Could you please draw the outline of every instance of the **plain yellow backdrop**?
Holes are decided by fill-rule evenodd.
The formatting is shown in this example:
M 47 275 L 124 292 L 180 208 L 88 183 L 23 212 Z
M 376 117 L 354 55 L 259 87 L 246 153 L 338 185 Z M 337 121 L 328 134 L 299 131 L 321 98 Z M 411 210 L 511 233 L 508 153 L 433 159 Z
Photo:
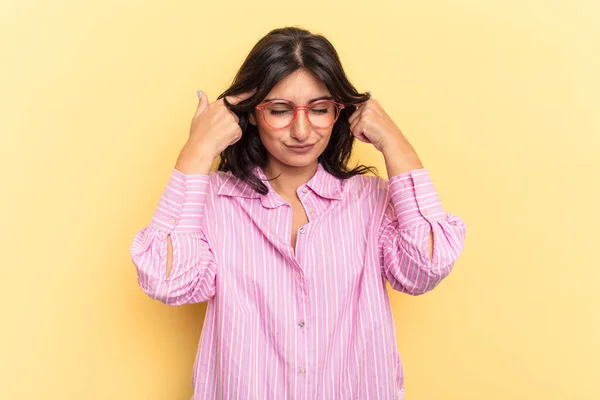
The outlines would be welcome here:
M 600 264 L 598 257 L 600 222 L 600 98 L 600 4 L 594 0 L 416 1 L 230 1 L 226 2 L 129 0 L 93 2 L 11 0 L 0 4 L 0 138 L 2 275 L 0 279 L 0 399 L 190 399 L 192 366 L 207 304 L 171 308 L 148 299 L 138 287 L 128 249 L 137 230 L 147 225 L 186 136 L 197 104 L 196 89 L 204 90 L 212 102 L 228 85 L 253 44 L 271 29 L 293 24 L 326 35 L 336 47 L 350 79 L 360 91 L 371 91 L 413 144 L 433 178 L 445 209 L 462 217 L 468 225 L 466 247 L 452 274 L 432 292 L 416 298 L 390 291 L 400 350 L 405 365 L 407 400 L 600 399 Z M 373 148 L 359 142 L 354 158 L 377 167 L 385 177 L 383 157 Z

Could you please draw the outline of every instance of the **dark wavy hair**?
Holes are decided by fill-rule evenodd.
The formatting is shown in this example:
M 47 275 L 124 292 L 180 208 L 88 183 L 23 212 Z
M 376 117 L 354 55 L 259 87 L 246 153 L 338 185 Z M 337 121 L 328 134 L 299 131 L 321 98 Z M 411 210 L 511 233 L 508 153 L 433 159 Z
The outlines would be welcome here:
M 251 170 L 256 166 L 265 167 L 268 161 L 268 153 L 258 134 L 258 127 L 249 123 L 249 114 L 255 112 L 255 106 L 261 102 L 278 82 L 297 70 L 302 69 L 311 72 L 326 85 L 335 101 L 346 105 L 332 129 L 332 133 L 327 147 L 318 159 L 326 171 L 338 178 L 343 179 L 369 172 L 377 174 L 376 167 L 360 165 L 352 169 L 347 168 L 355 138 L 350 131 L 348 118 L 356 109 L 356 104 L 366 101 L 370 98 L 370 93 L 359 93 L 346 76 L 337 53 L 330 41 L 323 36 L 297 27 L 286 27 L 273 30 L 259 40 L 250 52 L 237 73 L 230 87 L 217 98 L 224 98 L 225 105 L 239 117 L 239 124 L 243 133 L 240 140 L 227 148 L 221 153 L 218 171 L 230 171 L 233 175 L 249 184 L 253 189 L 262 194 L 268 193 L 268 188 Z M 228 102 L 226 97 L 252 91 L 257 90 L 252 96 L 235 105 Z

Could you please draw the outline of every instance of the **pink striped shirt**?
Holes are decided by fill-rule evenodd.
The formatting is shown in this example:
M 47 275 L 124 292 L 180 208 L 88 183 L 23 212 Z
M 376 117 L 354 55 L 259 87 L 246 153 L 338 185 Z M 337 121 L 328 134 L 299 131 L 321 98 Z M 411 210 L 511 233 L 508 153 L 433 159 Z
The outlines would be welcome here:
M 449 273 L 463 248 L 466 226 L 460 218 L 445 212 L 426 169 L 415 170 L 386 179 L 361 175 L 343 181 L 333 177 L 319 164 L 316 174 L 296 190 L 310 221 L 298 230 L 296 252 L 291 245 L 292 207 L 267 184 L 269 194 L 260 195 L 230 173 L 211 171 L 209 175 L 184 174 L 173 168 L 150 224 L 140 230 L 134 238 L 130 253 L 138 272 L 139 285 L 151 297 L 169 305 L 209 301 L 194 366 L 192 381 L 195 399 L 404 399 L 404 376 L 401 358 L 396 347 L 395 327 L 385 285 L 388 281 L 393 289 L 413 295 L 422 294 L 432 289 Z M 168 234 L 172 238 L 173 262 L 171 274 L 166 273 Z M 434 236 L 433 259 L 428 257 L 428 236 L 431 230 Z M 255 168 L 256 174 L 265 180 L 263 170 Z

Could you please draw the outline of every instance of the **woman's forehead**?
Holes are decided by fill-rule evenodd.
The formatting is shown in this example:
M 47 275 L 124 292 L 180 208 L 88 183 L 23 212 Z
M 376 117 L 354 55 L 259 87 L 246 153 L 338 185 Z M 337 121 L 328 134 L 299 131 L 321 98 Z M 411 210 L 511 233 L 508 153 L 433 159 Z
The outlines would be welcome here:
M 274 99 L 280 99 L 290 101 L 296 104 L 307 104 L 320 99 L 331 97 L 331 95 L 325 84 L 312 74 L 302 70 L 298 70 L 280 81 L 274 86 L 265 99 L 267 101 Z
M 304 101 L 296 101 L 290 98 L 281 97 L 273 96 L 269 96 L 264 100 L 265 102 L 270 101 L 280 100 L 287 101 L 293 103 L 297 105 L 305 104 L 309 104 L 319 100 L 333 100 L 333 97 L 329 95 L 324 95 L 322 96 L 315 97 Z

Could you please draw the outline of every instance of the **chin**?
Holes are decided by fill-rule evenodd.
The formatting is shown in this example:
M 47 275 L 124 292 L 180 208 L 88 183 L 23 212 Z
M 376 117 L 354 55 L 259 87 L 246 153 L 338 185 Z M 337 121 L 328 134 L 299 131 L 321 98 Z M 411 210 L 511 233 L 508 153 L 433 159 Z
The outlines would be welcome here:
M 306 154 L 306 155 L 287 156 L 282 159 L 283 163 L 289 166 L 296 167 L 304 167 L 309 166 L 314 164 L 318 159 L 311 155 Z

